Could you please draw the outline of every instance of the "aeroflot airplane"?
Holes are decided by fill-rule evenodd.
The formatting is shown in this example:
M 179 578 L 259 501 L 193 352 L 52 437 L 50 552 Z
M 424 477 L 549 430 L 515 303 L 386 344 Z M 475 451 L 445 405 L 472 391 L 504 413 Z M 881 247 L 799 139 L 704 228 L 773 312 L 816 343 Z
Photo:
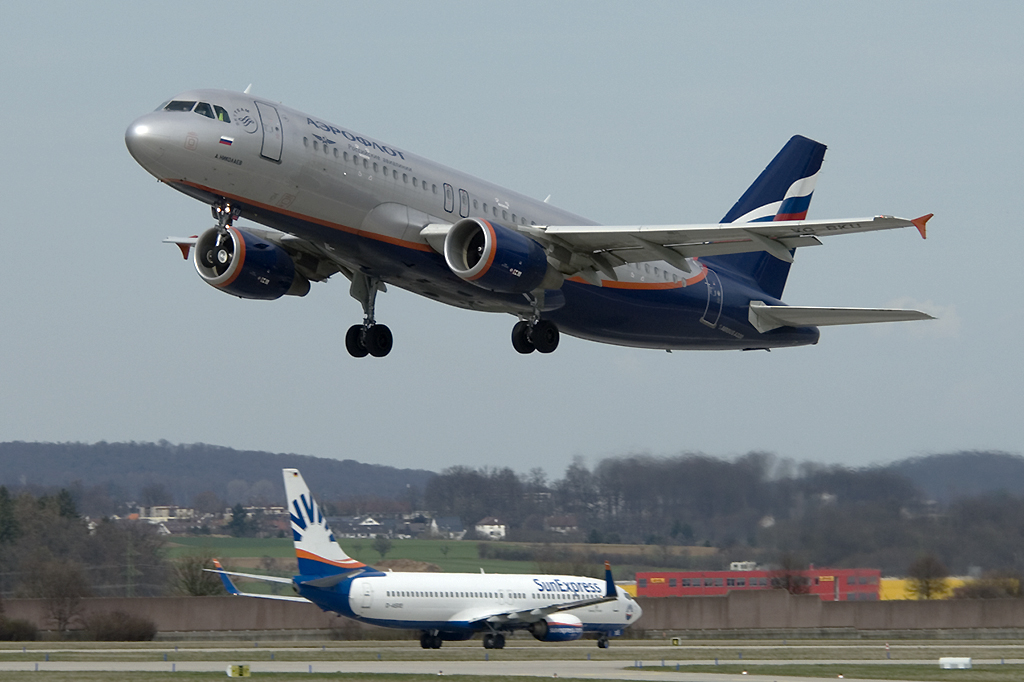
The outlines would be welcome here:
M 642 610 L 629 594 L 615 586 L 607 562 L 604 581 L 585 577 L 545 575 L 382 572 L 349 557 L 337 543 L 298 469 L 283 469 L 299 572 L 293 579 L 227 571 L 215 564 L 228 592 L 240 596 L 313 603 L 326 611 L 383 627 L 421 630 L 421 647 L 439 649 L 444 641 L 463 641 L 483 631 L 483 647 L 501 649 L 505 643 L 505 634 L 514 630 L 527 630 L 538 640 L 548 642 L 579 640 L 585 633 L 596 636 L 599 648 L 608 648 L 609 636 L 616 636 L 642 616 Z M 239 592 L 229 575 L 290 584 L 299 596 L 282 596 Z
M 820 325 L 930 319 L 926 314 L 910 310 L 789 307 L 780 300 L 796 247 L 819 245 L 822 236 L 915 226 L 923 237 L 930 214 L 913 220 L 884 216 L 843 220 L 805 220 L 826 146 L 795 135 L 718 224 L 603 226 L 316 117 L 249 94 L 217 90 L 195 90 L 181 94 L 130 124 L 125 141 L 132 156 L 160 181 L 211 206 L 217 224 L 196 237 L 167 239 L 179 245 L 186 259 L 194 246 L 194 264 L 201 278 L 216 288 L 243 298 L 264 299 L 307 294 L 311 281 L 322 281 L 339 272 L 351 281 L 350 294 L 363 305 L 363 322 L 348 329 L 345 347 L 354 356 L 385 356 L 392 348 L 392 331 L 376 321 L 375 296 L 390 284 L 456 307 L 516 315 L 511 342 L 519 353 L 554 351 L 561 331 L 580 338 L 628 346 L 662 349 L 766 349 L 817 343 Z M 240 216 L 274 230 L 235 226 Z

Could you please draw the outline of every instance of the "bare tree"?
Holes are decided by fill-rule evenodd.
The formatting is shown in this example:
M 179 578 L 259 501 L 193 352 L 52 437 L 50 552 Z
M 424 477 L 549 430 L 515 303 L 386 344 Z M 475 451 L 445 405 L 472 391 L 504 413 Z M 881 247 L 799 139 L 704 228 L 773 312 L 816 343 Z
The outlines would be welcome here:
M 172 563 L 172 585 L 177 592 L 190 596 L 210 596 L 223 594 L 224 590 L 220 577 L 216 574 L 205 570 L 214 568 L 212 553 L 208 549 L 182 556 Z
M 63 560 L 46 560 L 37 565 L 33 571 L 30 592 L 31 596 L 44 600 L 48 617 L 55 623 L 57 631 L 63 634 L 69 631 L 72 625 L 80 621 L 82 613 L 82 599 L 90 594 L 80 566 L 77 562 Z
M 908 570 L 909 584 L 907 590 L 914 599 L 938 599 L 946 596 L 949 590 L 947 579 L 949 573 L 945 565 L 933 554 L 926 554 L 921 556 L 912 563 Z
M 373 545 L 374 550 L 380 554 L 382 560 L 385 558 L 386 554 L 390 552 L 393 547 L 392 541 L 385 536 L 381 534 L 376 536 Z

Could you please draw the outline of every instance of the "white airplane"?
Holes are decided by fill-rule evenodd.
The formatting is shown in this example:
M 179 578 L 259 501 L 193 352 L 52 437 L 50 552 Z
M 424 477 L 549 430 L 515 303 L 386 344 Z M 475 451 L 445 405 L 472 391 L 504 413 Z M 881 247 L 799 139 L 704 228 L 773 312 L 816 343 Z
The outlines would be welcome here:
M 132 156 L 158 180 L 211 206 L 217 224 L 198 236 L 169 238 L 188 259 L 191 248 L 200 278 L 218 289 L 243 298 L 264 299 L 307 294 L 312 283 L 340 272 L 351 281 L 350 294 L 363 305 L 363 322 L 348 329 L 345 346 L 353 357 L 388 355 L 394 342 L 390 329 L 376 320 L 376 295 L 391 284 L 455 307 L 516 315 L 511 342 L 519 353 L 554 351 L 561 332 L 598 342 L 657 349 L 766 349 L 817 343 L 819 325 L 932 319 L 914 310 L 789 307 L 780 300 L 796 248 L 820 244 L 823 236 L 915 226 L 924 238 L 928 215 L 912 220 L 885 216 L 840 220 L 805 220 L 826 146 L 798 135 L 792 138 L 719 224 L 603 226 L 321 119 L 248 94 L 219 90 L 196 90 L 182 93 L 130 124 L 124 140 Z M 233 225 L 240 216 L 274 230 Z
M 379 571 L 348 556 L 337 543 L 298 469 L 283 469 L 283 473 L 300 576 L 289 579 L 224 570 L 217 561 L 212 571 L 219 574 L 230 594 L 247 597 L 313 603 L 323 609 L 359 621 L 390 628 L 421 630 L 421 647 L 439 649 L 444 641 L 463 641 L 482 631 L 484 648 L 504 648 L 506 632 L 525 630 L 543 642 L 573 641 L 587 634 L 596 637 L 599 648 L 608 648 L 609 640 L 640 619 L 642 610 L 629 594 L 614 584 L 607 561 L 604 580 L 578 576 L 468 573 L 426 573 Z M 235 587 L 229 575 L 292 585 L 297 597 L 241 592 Z

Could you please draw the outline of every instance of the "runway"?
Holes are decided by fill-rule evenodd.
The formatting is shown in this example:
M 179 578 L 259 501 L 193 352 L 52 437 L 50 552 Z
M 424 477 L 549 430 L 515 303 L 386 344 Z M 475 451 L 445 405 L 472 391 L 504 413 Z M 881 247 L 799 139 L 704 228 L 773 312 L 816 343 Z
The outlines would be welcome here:
M 270 673 L 303 675 L 312 673 L 399 674 L 464 675 L 485 677 L 500 676 L 518 676 L 557 679 L 573 678 L 577 679 L 702 682 L 833 682 L 837 677 L 795 677 L 771 675 L 713 674 L 705 672 L 685 672 L 686 664 L 678 671 L 652 668 L 660 665 L 660 661 L 646 661 L 641 669 L 632 668 L 633 662 L 626 660 L 596 661 L 564 660 L 512 661 L 322 661 L 310 662 L 288 661 L 247 661 L 242 655 L 231 659 L 208 661 L 155 662 L 151 661 L 0 661 L 0 672 L 134 672 L 143 673 L 202 672 L 225 673 L 227 665 L 248 664 L 252 673 Z M 937 666 L 935 659 L 876 663 L 882 665 L 924 664 Z M 865 664 L 865 661 L 837 661 L 817 660 L 805 664 Z M 748 665 L 778 665 L 795 661 L 749 660 Z M 843 677 L 848 682 L 870 682 L 856 678 Z M 712 661 L 690 661 L 691 664 L 712 664 Z M 1024 663 L 1024 659 L 1015 659 L 1006 663 Z M 998 664 L 999 660 L 976 662 Z

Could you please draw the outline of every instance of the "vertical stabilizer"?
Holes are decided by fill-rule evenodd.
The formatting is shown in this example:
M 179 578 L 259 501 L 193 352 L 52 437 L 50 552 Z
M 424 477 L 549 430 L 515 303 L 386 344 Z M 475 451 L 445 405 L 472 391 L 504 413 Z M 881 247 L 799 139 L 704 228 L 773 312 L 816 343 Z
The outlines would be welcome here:
M 798 135 L 791 138 L 721 221 L 725 223 L 797 220 L 805 219 L 826 149 L 825 145 Z M 781 298 L 791 264 L 763 251 L 731 255 L 711 257 L 702 260 L 722 266 L 743 276 L 750 277 L 765 292 L 776 299 Z
M 349 557 L 338 544 L 328 526 L 321 509 L 312 496 L 298 469 L 283 469 L 284 483 L 291 519 L 294 543 L 300 574 L 308 576 L 332 575 L 345 571 L 362 568 L 366 565 Z

